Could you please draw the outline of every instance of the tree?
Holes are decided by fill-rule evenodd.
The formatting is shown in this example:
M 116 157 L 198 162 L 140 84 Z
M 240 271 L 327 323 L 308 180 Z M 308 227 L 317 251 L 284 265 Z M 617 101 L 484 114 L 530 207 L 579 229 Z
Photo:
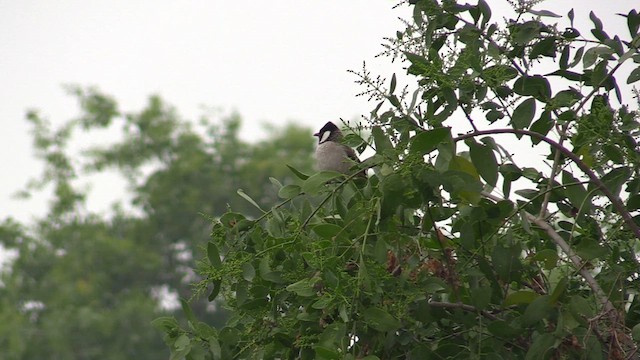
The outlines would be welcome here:
M 620 16 L 628 24 L 628 34 L 610 35 L 594 12 L 589 15 L 594 27 L 588 32 L 575 28 L 573 10 L 564 17 L 547 10 L 533 9 L 538 1 L 512 1 L 513 15 L 506 23 L 492 20 L 490 6 L 483 0 L 472 6 L 451 1 L 411 0 L 413 19 L 387 43 L 385 55 L 408 63 L 407 72 L 417 83 L 401 88 L 395 75 L 388 81 L 364 71 L 355 73 L 376 107 L 366 119 L 372 136 L 347 138 L 347 143 L 370 147 L 376 151 L 360 168 L 374 167 L 365 185 L 330 171 L 309 175 L 292 169 L 304 183 L 280 187 L 281 200 L 258 218 L 234 210 L 213 221 L 213 233 L 197 272 L 204 276 L 196 291 L 208 291 L 210 301 L 223 295 L 232 315 L 223 330 L 215 330 L 192 314 L 183 303 L 188 322 L 183 327 L 173 318 L 160 318 L 154 323 L 164 330 L 174 358 L 201 359 L 251 358 L 356 359 L 493 358 L 518 359 L 563 358 L 638 358 L 635 342 L 640 339 L 638 256 L 640 233 L 638 226 L 639 157 L 637 143 L 640 114 L 624 103 L 628 96 L 619 86 L 620 70 L 633 61 L 632 70 L 624 80 L 628 85 L 640 80 L 640 16 L 635 9 Z M 518 151 L 540 154 L 541 161 L 532 164 L 516 161 Z M 520 148 L 506 142 L 505 136 L 517 137 Z
M 69 92 L 79 100 L 80 116 L 55 128 L 35 111 L 28 112 L 28 120 L 33 124 L 34 148 L 45 165 L 41 178 L 33 180 L 25 192 L 29 194 L 44 188 L 53 188 L 53 196 L 47 216 L 28 227 L 8 218 L 0 224 L 0 245 L 17 253 L 8 270 L 0 275 L 0 345 L 3 359 L 155 359 L 167 357 L 168 351 L 162 342 L 162 334 L 152 327 L 151 321 L 159 316 L 175 314 L 176 307 L 160 305 L 173 298 L 191 298 L 191 282 L 197 279 L 191 270 L 195 266 L 194 255 L 205 244 L 211 227 L 203 214 L 220 217 L 230 206 L 257 217 L 261 212 L 235 192 L 241 186 L 247 194 L 260 195 L 257 203 L 265 206 L 277 198 L 268 176 L 279 176 L 283 183 L 295 183 L 291 176 L 285 176 L 284 156 L 277 145 L 296 153 L 295 166 L 307 171 L 311 168 L 312 138 L 308 129 L 293 125 L 268 130 L 270 139 L 256 143 L 248 143 L 239 138 L 240 116 L 233 114 L 215 123 L 205 117 L 198 128 L 180 119 L 175 110 L 157 96 L 150 97 L 148 104 L 140 112 L 122 113 L 113 98 L 91 88 L 70 87 Z M 87 209 L 85 183 L 89 176 L 115 169 L 127 179 L 132 199 L 127 207 L 121 199 L 108 217 Z M 79 157 L 72 152 L 74 141 L 88 133 L 120 127 L 123 136 L 114 142 L 84 149 Z M 222 324 L 226 316 L 219 305 L 213 311 L 207 301 L 192 302 L 196 314 Z M 134 208 L 133 214 L 124 208 Z

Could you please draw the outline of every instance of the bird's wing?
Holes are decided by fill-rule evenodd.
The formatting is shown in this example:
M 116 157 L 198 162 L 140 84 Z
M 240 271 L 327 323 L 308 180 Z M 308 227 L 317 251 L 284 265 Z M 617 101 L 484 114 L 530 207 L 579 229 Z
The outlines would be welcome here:
M 349 159 L 356 161 L 355 162 L 359 163 L 361 162 L 359 158 L 358 158 L 354 149 L 346 145 L 343 145 L 345 149 L 345 151 Z
M 350 146 L 343 145 L 348 158 L 356 162 L 357 163 L 361 163 L 361 162 L 353 148 L 349 147 Z M 357 173 L 358 177 L 366 178 L 366 171 L 367 170 L 363 169 Z

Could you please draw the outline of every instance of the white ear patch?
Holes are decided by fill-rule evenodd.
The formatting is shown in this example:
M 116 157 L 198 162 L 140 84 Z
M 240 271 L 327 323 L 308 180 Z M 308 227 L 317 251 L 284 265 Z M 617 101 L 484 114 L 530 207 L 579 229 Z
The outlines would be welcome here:
M 321 134 L 319 143 L 324 143 L 329 137 L 331 133 L 330 131 L 325 131 Z

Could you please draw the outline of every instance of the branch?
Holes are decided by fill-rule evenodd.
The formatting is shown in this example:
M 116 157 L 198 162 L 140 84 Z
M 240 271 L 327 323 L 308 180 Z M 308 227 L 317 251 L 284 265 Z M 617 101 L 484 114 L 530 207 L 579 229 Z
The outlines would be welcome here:
M 556 245 L 564 252 L 587 283 L 594 293 L 596 297 L 603 307 L 604 311 L 612 317 L 612 320 L 617 319 L 617 313 L 615 308 L 608 298 L 606 294 L 592 275 L 584 266 L 582 259 L 574 252 L 570 246 L 556 231 L 556 230 L 543 219 L 524 211 L 527 219 L 545 231 Z M 482 192 L 482 196 L 497 202 L 502 200 L 504 200 L 494 195 L 486 192 Z
M 602 193 L 609 199 L 616 210 L 623 219 L 629 229 L 635 234 L 636 238 L 640 239 L 640 229 L 633 219 L 631 215 L 626 209 L 620 198 L 612 194 L 602 181 L 579 157 L 572 152 L 555 141 L 548 138 L 536 132 L 527 130 L 511 129 L 495 129 L 491 130 L 476 131 L 456 137 L 452 141 L 457 142 L 469 138 L 483 135 L 502 134 L 507 134 L 526 135 L 530 137 L 536 138 L 541 140 L 560 152 L 565 156 L 573 161 L 589 178 L 591 182 L 595 184 Z
M 606 294 L 592 275 L 584 266 L 582 259 L 577 255 L 566 241 L 544 220 L 529 213 L 525 212 L 527 219 L 532 222 L 545 231 L 549 235 L 556 245 L 558 245 L 571 261 L 580 274 L 584 279 L 592 290 L 598 300 L 602 305 L 605 312 L 614 314 L 614 318 L 617 318 L 615 308 L 608 298 Z
M 480 310 L 473 306 L 461 303 L 457 303 L 437 302 L 431 301 L 427 304 L 430 306 L 442 308 L 446 308 L 461 309 L 469 312 L 478 313 L 491 320 L 497 320 L 498 317 L 485 310 Z

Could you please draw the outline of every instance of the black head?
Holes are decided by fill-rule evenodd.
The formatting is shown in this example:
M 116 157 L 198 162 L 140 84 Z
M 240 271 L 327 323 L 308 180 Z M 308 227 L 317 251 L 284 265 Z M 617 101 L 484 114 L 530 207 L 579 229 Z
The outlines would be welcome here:
M 316 133 L 312 135 L 319 137 L 319 143 L 322 143 L 326 141 L 334 141 L 339 140 L 342 134 L 339 128 L 333 123 L 329 121 Z

